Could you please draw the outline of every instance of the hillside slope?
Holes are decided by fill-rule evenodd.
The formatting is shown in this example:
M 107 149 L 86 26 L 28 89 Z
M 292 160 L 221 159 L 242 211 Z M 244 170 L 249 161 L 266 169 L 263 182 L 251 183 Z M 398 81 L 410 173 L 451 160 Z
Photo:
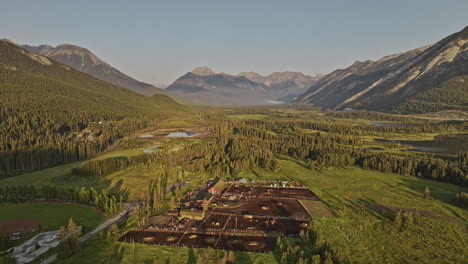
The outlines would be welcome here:
M 468 74 L 468 26 L 461 31 L 451 35 L 433 45 L 426 46 L 403 53 L 387 56 L 377 61 L 357 62 L 345 69 L 339 69 L 325 76 L 318 82 L 310 87 L 308 91 L 299 97 L 296 101 L 320 106 L 325 109 L 341 110 L 345 108 L 362 109 L 381 111 L 390 111 L 419 94 L 441 85 L 447 81 L 457 76 Z
M 0 85 L 2 106 L 27 111 L 37 110 L 60 114 L 64 113 L 71 114 L 77 113 L 96 116 L 100 115 L 118 118 L 144 114 L 156 116 L 174 111 L 184 111 L 184 107 L 178 104 L 165 95 L 157 95 L 148 97 L 98 79 L 40 55 L 29 52 L 3 39 L 0 43 L 0 74 L 2 78 Z M 158 106 L 159 102 L 164 102 L 164 108 Z M 169 105 L 166 101 L 172 101 Z
M 410 98 L 406 101 L 395 108 L 395 112 L 405 114 L 413 113 L 417 114 L 431 112 L 437 112 L 449 110 L 457 110 L 468 111 L 468 75 L 461 75 L 463 76 L 458 76 L 442 84 L 441 86 L 430 89 Z
M 29 52 L 8 41 L 0 40 L 0 177 L 13 175 L 21 172 L 44 168 L 91 157 L 103 151 L 117 139 L 130 134 L 133 131 L 144 128 L 149 123 L 176 115 L 190 115 L 190 109 L 177 103 L 166 95 L 145 96 L 121 87 L 100 80 L 41 55 Z
M 90 51 L 88 49 L 73 45 L 68 44 L 65 44 L 54 47 L 47 45 L 34 46 L 22 45 L 23 48 L 31 52 L 41 54 L 78 70 L 89 74 L 97 78 L 129 89 L 142 94 L 149 95 L 157 93 L 165 93 L 162 89 L 157 88 L 150 84 L 138 81 L 124 74 L 107 63 L 103 61 Z

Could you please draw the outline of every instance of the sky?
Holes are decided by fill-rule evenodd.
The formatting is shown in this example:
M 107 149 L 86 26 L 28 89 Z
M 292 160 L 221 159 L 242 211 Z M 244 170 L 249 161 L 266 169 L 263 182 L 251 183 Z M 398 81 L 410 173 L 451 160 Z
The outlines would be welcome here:
M 338 68 L 344 68 L 358 60 L 377 59 L 384 56 L 405 51 L 435 42 L 468 26 L 468 0 L 336 0 L 321 1 L 307 0 L 182 0 L 153 1 L 89 0 L 74 1 L 60 0 L 0 0 L 0 38 L 7 38 L 19 44 L 37 45 L 42 44 L 57 45 L 65 43 L 81 46 L 89 49 L 99 57 L 121 71 L 139 80 L 155 84 L 169 84 L 177 78 L 198 66 L 208 66 L 215 71 L 236 74 L 243 71 L 254 71 L 264 75 L 278 71 L 298 71 L 311 75 L 328 73 Z

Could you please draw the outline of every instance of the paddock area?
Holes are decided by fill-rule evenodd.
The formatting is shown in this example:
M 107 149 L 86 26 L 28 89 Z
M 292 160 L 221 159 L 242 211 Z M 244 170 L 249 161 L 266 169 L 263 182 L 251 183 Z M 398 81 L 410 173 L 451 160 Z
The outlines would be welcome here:
M 244 251 L 264 253 L 272 252 L 276 246 L 276 237 L 260 235 L 256 236 L 250 235 L 243 235 L 224 233 L 212 233 L 208 234 L 204 233 L 182 232 L 178 233 L 174 232 L 160 231 L 147 231 L 133 230 L 128 232 L 118 240 L 124 242 L 148 244 L 154 244 L 183 247 L 200 248 L 210 247 L 220 249 L 238 251 Z
M 214 211 L 215 214 L 232 214 L 240 216 L 243 215 L 247 215 L 267 217 L 270 216 L 281 218 L 301 220 L 310 220 L 310 216 L 301 204 L 296 200 L 287 200 L 269 199 L 260 198 L 256 199 L 249 199 L 238 206 L 226 208 L 220 207 L 215 208 Z
M 249 186 L 240 184 L 232 184 L 214 195 L 208 202 L 209 208 L 197 218 L 190 217 L 186 212 L 198 212 L 199 210 L 182 209 L 177 216 L 161 216 L 150 218 L 151 228 L 147 229 L 135 229 L 131 230 L 121 237 L 119 241 L 149 244 L 157 244 L 173 246 L 198 248 L 209 247 L 220 249 L 256 252 L 272 252 L 276 245 L 276 238 L 281 237 L 298 237 L 302 231 L 307 229 L 310 223 L 312 214 L 308 210 L 320 210 L 319 214 L 326 214 L 326 207 L 318 199 L 316 195 L 308 189 L 291 184 L 292 188 L 261 185 L 262 184 Z

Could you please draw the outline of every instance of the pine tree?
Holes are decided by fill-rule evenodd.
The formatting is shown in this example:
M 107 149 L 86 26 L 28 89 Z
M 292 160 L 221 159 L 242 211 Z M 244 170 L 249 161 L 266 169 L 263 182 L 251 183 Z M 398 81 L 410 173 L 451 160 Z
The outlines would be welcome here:
M 72 253 L 71 252 L 68 241 L 68 236 L 64 226 L 61 226 L 60 228 L 58 238 L 59 236 L 59 244 L 57 247 L 58 253 L 58 257 L 61 259 L 67 258 L 67 257 L 71 256 Z
M 106 234 L 106 239 L 110 242 L 116 242 L 120 235 L 120 231 L 116 224 L 113 224 L 109 229 Z
M 428 186 L 427 185 L 424 191 L 424 195 L 423 193 L 425 199 L 429 199 L 431 194 Z
M 314 255 L 312 258 L 312 264 L 321 264 L 321 259 L 320 255 Z
M 67 228 L 68 234 L 68 243 L 72 254 L 76 254 L 79 250 L 81 241 L 80 240 L 80 231 L 79 231 L 77 226 L 75 223 L 72 218 L 70 218 L 68 224 Z

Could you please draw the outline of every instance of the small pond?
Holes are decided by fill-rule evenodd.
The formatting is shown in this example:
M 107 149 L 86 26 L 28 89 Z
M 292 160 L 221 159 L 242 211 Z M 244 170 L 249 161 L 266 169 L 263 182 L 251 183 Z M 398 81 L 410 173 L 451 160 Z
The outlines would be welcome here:
M 180 131 L 176 132 L 172 132 L 166 135 L 166 137 L 193 137 L 199 135 L 199 133 L 191 131 Z
M 152 150 L 159 147 L 156 145 L 154 146 L 153 146 L 149 148 L 143 150 L 144 153 L 153 153 L 154 151 Z
M 139 138 L 153 138 L 154 136 L 155 135 L 148 134 L 146 135 L 140 135 Z
M 378 138 L 375 138 L 374 141 L 381 142 L 385 142 L 396 143 L 406 145 L 414 148 L 405 151 L 415 151 L 437 153 L 441 153 L 457 155 L 457 154 L 468 149 L 468 134 L 446 134 L 444 135 L 439 135 L 434 138 L 434 140 L 423 140 L 419 141 L 403 140 L 390 140 Z

